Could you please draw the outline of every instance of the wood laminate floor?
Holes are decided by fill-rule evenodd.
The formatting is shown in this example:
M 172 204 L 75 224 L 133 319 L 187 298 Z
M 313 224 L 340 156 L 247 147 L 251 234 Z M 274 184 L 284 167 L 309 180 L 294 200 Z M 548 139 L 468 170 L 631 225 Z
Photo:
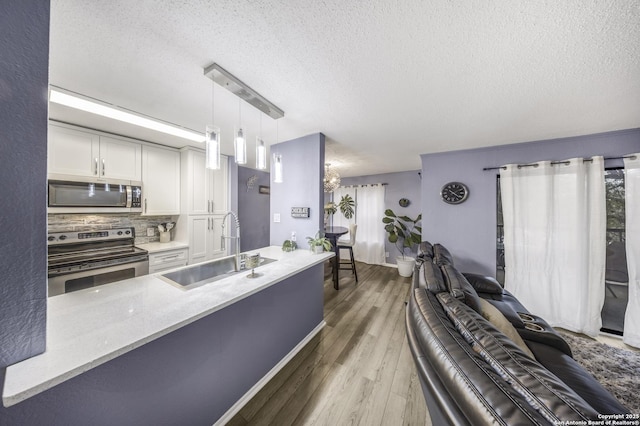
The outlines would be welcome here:
M 327 325 L 259 392 L 240 411 L 228 424 L 233 426 L 250 425 L 430 425 L 425 402 L 406 338 L 404 321 L 405 303 L 409 296 L 410 279 L 400 277 L 394 268 L 357 263 L 359 281 L 357 286 L 349 271 L 340 271 L 340 291 L 334 290 L 329 268 L 325 268 L 324 299 L 324 315 Z

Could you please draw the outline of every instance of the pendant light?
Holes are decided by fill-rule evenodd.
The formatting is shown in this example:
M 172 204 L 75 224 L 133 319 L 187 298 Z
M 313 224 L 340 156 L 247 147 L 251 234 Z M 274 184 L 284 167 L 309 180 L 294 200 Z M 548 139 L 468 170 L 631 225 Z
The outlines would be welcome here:
M 330 163 L 325 163 L 325 170 L 323 182 L 324 186 L 324 192 L 328 193 L 332 192 L 340 186 L 341 179 L 339 173 L 334 169 L 330 168 Z
M 262 112 L 260 115 L 260 135 L 256 139 L 256 168 L 260 170 L 266 169 L 266 148 L 264 142 L 262 138 Z
M 205 148 L 206 168 L 211 169 L 220 169 L 220 129 L 212 125 L 207 125 L 205 133 Z M 212 80 L 212 123 L 215 123 L 215 116 L 214 112 L 215 100 L 215 84 Z
M 272 161 L 273 165 L 273 183 L 283 183 L 283 172 L 282 155 L 278 153 L 274 153 Z M 279 140 L 279 136 L 278 132 L 279 128 L 278 126 L 278 122 L 276 119 L 276 145 Z
M 234 138 L 235 158 L 235 162 L 242 165 L 247 163 L 246 139 L 245 134 L 245 130 L 242 125 L 241 110 L 241 100 L 239 97 L 239 122 L 238 127 L 234 130 L 235 140 Z

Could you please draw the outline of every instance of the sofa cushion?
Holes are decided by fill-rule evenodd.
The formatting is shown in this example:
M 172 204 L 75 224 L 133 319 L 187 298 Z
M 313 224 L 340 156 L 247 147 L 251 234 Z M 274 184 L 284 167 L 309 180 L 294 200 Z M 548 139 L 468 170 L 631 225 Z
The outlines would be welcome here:
M 598 413 L 586 402 L 563 382 L 544 367 L 534 360 L 525 355 L 513 342 L 466 305 L 445 292 L 437 294 L 437 298 L 456 328 L 477 353 L 536 410 L 551 423 L 570 420 L 581 421 L 598 418 Z
M 523 341 L 518 332 L 507 318 L 494 306 L 489 302 L 480 298 L 479 301 L 480 301 L 481 315 L 495 326 L 499 330 L 513 341 L 522 351 L 533 359 L 535 359 L 534 355 L 524 341 Z
M 608 391 L 588 372 L 583 368 L 571 357 L 554 347 L 536 342 L 528 342 L 529 345 L 537 360 L 559 378 L 579 395 L 597 411 L 601 413 L 614 414 L 628 413 L 630 411 L 625 407 Z
M 431 243 L 427 241 L 422 241 L 419 246 L 418 256 L 432 259 L 434 256 L 433 247 Z
M 438 243 L 438 244 L 433 245 L 434 260 L 437 265 L 454 265 L 453 257 L 446 247 Z
M 438 293 L 444 291 L 448 291 L 445 281 L 439 268 L 428 259 L 424 259 L 418 269 L 418 287 L 426 288 L 428 290 L 433 293 Z
M 478 426 L 501 424 L 536 425 L 549 424 L 546 420 L 517 392 L 496 373 L 466 342 L 449 319 L 435 295 L 423 289 L 413 289 L 406 313 L 407 338 L 426 398 L 433 424 L 448 424 Z
M 461 300 L 477 312 L 481 312 L 480 305 L 480 299 L 476 292 L 463 275 L 450 264 L 445 264 L 441 266 L 442 274 L 445 280 L 448 289 L 452 296 Z
M 503 294 L 503 288 L 494 278 L 486 276 L 480 274 L 470 273 L 463 273 L 468 282 L 473 286 L 477 293 Z

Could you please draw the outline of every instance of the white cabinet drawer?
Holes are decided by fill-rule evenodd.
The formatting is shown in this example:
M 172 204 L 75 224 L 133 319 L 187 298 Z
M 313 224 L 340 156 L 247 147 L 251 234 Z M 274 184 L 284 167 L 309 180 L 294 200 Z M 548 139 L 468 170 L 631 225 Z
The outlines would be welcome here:
M 188 249 L 184 248 L 157 253 L 149 254 L 149 273 L 154 273 L 186 265 L 188 257 Z

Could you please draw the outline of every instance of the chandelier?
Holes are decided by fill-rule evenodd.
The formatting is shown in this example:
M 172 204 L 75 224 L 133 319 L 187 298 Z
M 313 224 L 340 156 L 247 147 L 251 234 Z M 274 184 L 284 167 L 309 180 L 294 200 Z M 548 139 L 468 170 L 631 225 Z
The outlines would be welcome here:
M 340 186 L 341 180 L 339 173 L 334 169 L 330 168 L 330 163 L 326 163 L 325 165 L 324 180 L 323 178 L 324 188 L 324 192 L 328 193 L 332 192 Z

